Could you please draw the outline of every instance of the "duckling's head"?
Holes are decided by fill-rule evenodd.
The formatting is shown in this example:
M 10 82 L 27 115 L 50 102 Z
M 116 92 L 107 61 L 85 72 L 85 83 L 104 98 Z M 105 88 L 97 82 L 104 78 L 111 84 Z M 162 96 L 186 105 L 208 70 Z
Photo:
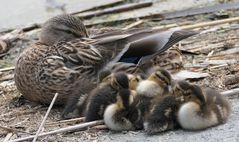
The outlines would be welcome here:
M 124 89 L 120 90 L 117 96 L 117 103 L 116 101 L 118 108 L 123 109 L 129 108 L 129 107 L 133 102 L 133 98 L 134 98 L 132 94 L 131 94 L 132 92 L 128 89 Z
M 118 72 L 120 73 L 113 73 L 110 75 L 111 85 L 111 86 L 117 90 L 124 89 L 128 89 L 129 87 L 129 80 L 127 74 L 122 72 Z
M 59 15 L 52 18 L 45 22 L 42 28 L 42 30 L 40 34 L 40 41 L 45 44 L 49 45 L 53 45 L 53 44 L 63 40 L 65 41 L 69 41 L 76 38 L 88 37 L 88 34 L 86 28 L 83 23 L 80 19 L 74 16 L 67 14 L 63 14 L 65 15 Z
M 97 80 L 98 84 L 103 82 L 107 82 L 110 81 L 111 77 L 110 74 L 111 76 L 111 71 L 109 70 L 104 70 L 100 71 L 100 73 L 98 75 L 98 82 Z
M 195 97 L 201 102 L 198 103 L 205 104 L 206 102 L 205 95 L 204 94 L 201 88 L 202 87 L 200 87 L 197 85 L 192 85 L 191 89 L 192 91 L 192 93 L 194 96 Z
M 191 86 L 192 88 L 191 84 L 184 80 L 179 80 L 181 81 L 177 81 L 174 86 L 173 89 L 174 95 L 179 96 L 177 97 L 182 96 L 187 96 L 191 94 Z
M 148 78 L 148 80 L 154 81 L 155 82 L 160 85 L 160 86 L 165 87 L 171 86 L 172 82 L 172 78 L 170 74 L 167 70 L 160 68 L 159 68 L 155 70 L 156 71 L 152 73 Z
M 202 104 L 200 103 L 205 103 L 205 98 L 201 88 L 199 86 L 191 84 L 184 80 L 180 80 L 182 81 L 179 81 L 174 85 L 173 90 L 175 96 L 178 97 L 183 97 L 183 101 L 188 102 L 188 101 L 192 101 Z
M 129 84 L 129 89 L 133 90 L 137 90 L 136 89 L 140 81 L 141 81 L 146 78 L 145 77 L 143 74 L 132 75 L 134 74 L 128 74 Z

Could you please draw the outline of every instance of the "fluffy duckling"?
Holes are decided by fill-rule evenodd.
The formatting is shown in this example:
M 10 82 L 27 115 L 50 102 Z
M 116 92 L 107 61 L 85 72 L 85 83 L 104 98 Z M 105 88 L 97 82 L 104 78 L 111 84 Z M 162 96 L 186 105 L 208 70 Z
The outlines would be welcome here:
M 86 106 L 89 100 L 89 98 L 93 93 L 89 94 L 91 95 L 85 94 L 80 95 L 82 96 L 74 95 L 69 96 L 68 101 L 66 104 L 64 109 L 62 113 L 62 118 L 65 119 L 77 117 L 83 116 L 84 111 L 85 113 Z M 104 84 L 110 83 L 112 75 L 111 76 L 111 71 L 107 70 L 103 70 L 99 73 L 97 81 L 97 88 L 103 87 L 106 85 Z
M 226 122 L 231 111 L 231 108 L 228 102 L 228 100 L 215 90 L 210 88 L 205 88 L 203 89 L 196 85 L 192 85 L 184 82 L 180 82 L 178 86 L 178 92 L 180 89 L 181 93 L 185 96 L 184 102 L 185 101 L 180 107 L 178 111 L 178 122 L 182 128 L 190 130 L 197 130 L 206 129 L 206 128 L 221 124 Z
M 129 82 L 129 89 L 131 90 L 135 90 L 136 92 L 136 89 L 140 82 L 144 80 L 142 79 L 145 79 L 145 75 L 143 74 L 135 74 L 137 75 L 132 74 L 128 74 Z
M 178 127 L 177 123 L 176 122 L 176 114 L 178 110 L 180 103 L 175 96 L 171 95 L 167 95 L 165 96 L 160 96 L 156 98 L 155 99 L 152 103 L 149 114 L 144 122 L 144 128 L 148 134 L 152 134 L 165 131 L 168 130 L 170 130 Z
M 116 102 L 117 95 L 120 90 L 123 89 L 127 89 L 129 88 L 129 84 L 127 74 L 123 73 L 114 73 L 110 75 L 110 81 L 108 81 L 104 82 L 91 92 L 87 103 L 86 114 L 85 112 L 86 121 L 92 121 L 102 119 L 103 117 L 104 112 L 107 106 L 111 104 Z
M 170 93 L 170 87 L 169 87 L 172 81 L 171 76 L 168 71 L 165 70 L 160 68 L 154 68 L 154 69 L 147 79 L 145 80 L 140 81 L 137 87 L 136 88 L 137 95 L 133 103 L 133 106 L 138 109 L 139 114 L 141 115 L 135 124 L 139 130 L 143 128 L 143 122 L 145 121 L 149 114 L 152 103 L 152 102 L 156 97 L 166 95 L 169 91 Z
M 106 107 L 104 114 L 104 121 L 107 127 L 112 130 L 119 131 L 127 130 L 131 130 L 135 129 L 134 126 L 133 122 L 129 119 L 132 118 L 131 108 L 130 108 L 133 101 L 134 96 L 133 95 L 129 89 L 121 89 L 117 95 L 117 97 L 116 102 Z
M 161 95 L 169 93 L 171 91 L 172 79 L 171 75 L 170 74 L 167 70 L 160 68 L 156 67 L 158 68 L 151 69 L 154 70 L 149 76 L 147 79 L 140 82 L 136 89 L 137 93 L 145 96 L 152 97 L 157 95 Z

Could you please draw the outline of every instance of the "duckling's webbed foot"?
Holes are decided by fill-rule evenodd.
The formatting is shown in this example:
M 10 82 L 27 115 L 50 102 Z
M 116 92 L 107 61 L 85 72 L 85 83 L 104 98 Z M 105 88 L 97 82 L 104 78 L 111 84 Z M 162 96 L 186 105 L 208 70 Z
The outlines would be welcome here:
M 156 133 L 161 132 L 175 128 L 176 124 L 175 117 L 176 119 L 176 111 L 178 108 L 178 102 L 177 102 L 175 97 L 173 96 L 165 96 L 162 100 L 155 104 L 153 106 L 149 116 L 148 117 L 146 121 L 145 123 L 144 121 L 144 127 L 145 129 L 148 134 L 152 134 Z

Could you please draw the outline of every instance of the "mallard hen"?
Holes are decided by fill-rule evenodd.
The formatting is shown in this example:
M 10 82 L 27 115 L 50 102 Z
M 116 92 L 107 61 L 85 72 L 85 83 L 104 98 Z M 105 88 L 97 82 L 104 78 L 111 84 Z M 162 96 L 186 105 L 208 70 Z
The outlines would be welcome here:
M 55 104 L 64 104 L 69 95 L 79 95 L 88 93 L 97 85 L 97 75 L 105 66 L 119 61 L 139 64 L 150 59 L 157 54 L 164 52 L 175 43 L 196 33 L 188 31 L 169 31 L 161 32 L 150 29 L 132 30 L 128 31 L 114 32 L 93 38 L 89 38 L 85 27 L 81 20 L 76 17 L 69 15 L 61 15 L 50 19 L 43 25 L 39 41 L 26 49 L 19 57 L 16 63 L 15 74 L 15 82 L 18 89 L 23 95 L 26 98 L 32 101 L 48 104 L 51 100 L 56 92 L 60 94 Z

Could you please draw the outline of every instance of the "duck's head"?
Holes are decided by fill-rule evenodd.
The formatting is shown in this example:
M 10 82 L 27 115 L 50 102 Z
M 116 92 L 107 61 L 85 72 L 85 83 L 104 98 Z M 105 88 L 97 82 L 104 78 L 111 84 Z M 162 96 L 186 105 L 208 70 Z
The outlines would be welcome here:
M 179 81 L 174 85 L 173 90 L 175 96 L 178 97 L 183 97 L 183 101 L 187 102 L 189 101 L 193 101 L 200 104 L 204 104 L 205 102 L 205 98 L 201 88 L 199 86 L 191 84 L 184 80 L 180 81 Z
M 69 41 L 76 38 L 88 37 L 88 34 L 85 26 L 81 20 L 77 17 L 67 14 L 63 14 L 65 15 L 59 15 L 52 18 L 47 21 L 43 24 L 42 30 L 40 34 L 40 42 L 41 42 L 48 45 L 53 45 L 53 44 L 63 40 L 65 41 Z
M 156 69 L 148 78 L 148 80 L 154 81 L 155 82 L 161 86 L 163 87 L 167 87 L 171 86 L 172 82 L 172 78 L 170 74 L 167 70 L 160 68 Z
M 133 90 L 137 90 L 136 89 L 140 81 L 141 81 L 146 78 L 145 77 L 145 76 L 141 74 L 134 75 L 132 74 L 128 74 L 129 84 L 129 89 Z
M 129 107 L 133 102 L 134 97 L 133 96 L 131 93 L 133 93 L 128 89 L 124 89 L 120 90 L 117 96 L 117 101 L 116 101 L 118 108 L 122 109 L 126 109 L 129 108 Z
M 128 89 L 129 87 L 129 80 L 127 74 L 122 72 L 118 72 L 120 73 L 113 73 L 109 76 L 111 85 L 114 89 L 118 90 L 123 89 Z

